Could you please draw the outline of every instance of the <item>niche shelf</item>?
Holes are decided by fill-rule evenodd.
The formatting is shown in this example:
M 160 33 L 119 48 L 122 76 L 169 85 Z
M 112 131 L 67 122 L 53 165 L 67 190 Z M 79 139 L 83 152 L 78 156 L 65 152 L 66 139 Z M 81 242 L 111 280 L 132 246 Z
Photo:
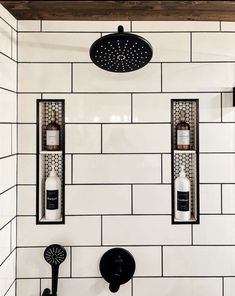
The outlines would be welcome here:
M 199 224 L 199 156 L 199 99 L 172 99 L 171 102 L 171 168 L 172 174 L 171 178 L 172 190 L 172 224 Z M 186 177 L 190 179 L 191 187 L 191 219 L 186 221 L 179 220 L 175 218 L 175 180 L 179 175 L 181 165 L 184 165 L 186 174 Z M 176 129 L 177 124 L 180 122 L 180 110 L 184 110 L 186 114 L 186 121 L 190 126 L 190 150 L 176 150 L 176 137 L 177 136 Z
M 64 104 L 64 100 L 47 100 L 37 99 L 37 131 L 36 172 L 36 224 L 65 224 L 65 203 L 64 199 L 65 167 L 65 127 Z M 61 219 L 55 220 L 45 220 L 45 183 L 48 176 L 52 168 L 53 165 L 57 174 L 61 181 Z M 61 150 L 57 151 L 46 151 L 46 126 L 51 122 L 51 118 L 52 110 L 56 110 L 56 121 L 60 126 L 60 146 Z

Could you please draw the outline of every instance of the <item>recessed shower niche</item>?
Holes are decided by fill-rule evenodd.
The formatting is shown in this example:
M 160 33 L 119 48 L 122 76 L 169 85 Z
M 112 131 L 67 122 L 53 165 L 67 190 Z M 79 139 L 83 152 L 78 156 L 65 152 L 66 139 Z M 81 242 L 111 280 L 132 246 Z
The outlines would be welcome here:
M 37 198 L 36 209 L 36 224 L 64 224 L 65 220 L 64 209 L 65 208 L 64 201 L 65 153 L 65 141 L 64 104 L 64 100 L 43 100 L 39 99 L 37 102 L 37 160 L 36 171 L 37 179 L 36 194 Z
M 171 99 L 171 158 L 172 180 L 172 224 L 199 224 L 199 103 L 198 99 Z

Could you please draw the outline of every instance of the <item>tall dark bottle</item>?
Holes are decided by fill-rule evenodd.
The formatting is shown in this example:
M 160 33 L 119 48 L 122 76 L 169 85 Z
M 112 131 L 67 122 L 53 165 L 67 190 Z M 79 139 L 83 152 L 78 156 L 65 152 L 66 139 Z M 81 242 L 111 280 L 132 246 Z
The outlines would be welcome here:
M 56 111 L 53 110 L 51 114 L 51 122 L 47 125 L 46 130 L 46 150 L 52 151 L 56 151 L 60 150 L 60 126 L 56 121 Z
M 181 150 L 189 150 L 190 148 L 190 126 L 187 122 L 186 124 L 186 114 L 184 110 L 181 110 L 180 117 L 180 122 L 177 124 L 176 129 L 176 138 L 177 142 L 176 145 L 176 149 Z

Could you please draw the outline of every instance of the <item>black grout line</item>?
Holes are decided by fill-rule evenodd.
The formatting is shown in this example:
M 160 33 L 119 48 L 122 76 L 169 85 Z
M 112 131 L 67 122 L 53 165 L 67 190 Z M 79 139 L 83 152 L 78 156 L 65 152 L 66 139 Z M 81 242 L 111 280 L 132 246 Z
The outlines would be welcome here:
M 220 184 L 221 188 L 220 186 L 221 194 L 221 214 L 223 214 L 223 184 Z
M 222 296 L 224 296 L 225 291 L 224 286 L 224 277 L 222 277 Z
M 0 267 L 4 265 L 3 264 L 11 257 L 11 255 L 17 250 L 15 249 L 13 250 L 6 256 L 4 260 L 0 262 Z
M 2 195 L 3 197 L 4 193 L 5 193 L 16 187 L 16 184 L 12 186 L 1 192 L 0 193 L 0 199 Z
M 193 227 L 195 226 L 191 225 L 191 244 L 193 247 Z
M 131 117 L 131 120 L 129 124 L 133 124 L 134 119 L 133 121 L 134 117 L 133 119 L 133 93 L 131 93 L 130 105 L 130 109 L 131 115 L 130 113 Z
M 170 155 L 170 152 L 131 152 L 133 153 L 127 152 L 106 152 L 102 154 L 109 155 L 159 155 L 163 154 L 166 155 Z M 76 156 L 85 155 L 95 155 L 99 156 L 101 154 L 98 152 L 93 152 L 89 153 L 85 152 L 80 152 L 82 153 L 65 153 L 65 155 L 72 155 Z M 200 154 L 235 154 L 235 152 L 204 152 Z M 36 156 L 36 153 L 32 152 L 29 153 L 21 152 L 17 154 L 21 156 Z M 12 156 L 15 156 L 13 155 L 15 154 L 4 157 L 2 158 L 4 158 Z
M 174 275 L 176 276 L 170 275 L 165 275 L 164 278 L 186 278 L 184 279 L 193 278 L 207 278 L 209 279 L 214 278 L 221 279 L 221 277 L 220 273 L 219 275 L 198 275 L 189 276 L 181 275 L 182 276 Z M 157 279 L 162 278 L 162 276 L 156 275 L 152 275 L 138 276 L 134 275 L 133 278 L 134 279 L 152 279 L 156 278 Z M 73 279 L 102 279 L 102 276 L 75 276 L 77 277 L 73 277 Z M 16 278 L 19 280 L 40 280 L 40 278 L 38 277 L 31 277 L 27 278 Z M 235 276 L 233 275 L 224 275 L 226 276 L 221 276 L 224 278 L 234 278 Z M 66 276 L 59 276 L 60 279 L 70 279 L 70 277 Z M 51 279 L 50 277 L 43 277 L 42 280 L 46 280 Z
M 134 287 L 133 289 L 134 283 L 133 284 L 134 279 L 132 277 L 131 279 L 131 296 L 135 295 L 134 294 L 134 289 L 133 291 Z
M 11 156 L 13 153 L 13 127 L 11 123 Z
M 18 28 L 16 29 L 2 17 L 0 15 L 0 19 L 4 21 L 7 25 L 11 27 L 11 29 L 13 29 L 16 33 L 18 30 Z M 17 21 L 17 25 L 18 27 L 18 23 Z
M 0 52 L 0 55 L 4 56 L 10 60 L 16 63 L 17 63 L 17 61 L 11 57 L 6 54 L 2 52 Z M 12 50 L 11 49 L 11 51 L 12 51 Z M 11 54 L 12 56 L 12 53 Z
M 139 217 L 144 217 L 142 216 L 150 217 L 148 216 L 155 217 L 159 217 L 164 216 L 162 217 L 167 217 L 171 216 L 171 213 L 163 213 L 165 214 L 157 213 L 132 213 L 134 214 L 124 213 L 120 212 L 120 213 L 111 214 L 101 213 L 94 213 L 90 214 L 84 213 L 83 214 L 79 213 L 75 214 L 66 214 L 66 217 L 98 217 L 102 214 L 103 217 L 113 217 L 111 216 L 118 217 L 125 217 L 127 216 L 132 217 L 132 216 Z M 234 216 L 235 213 L 222 213 L 224 214 L 218 213 L 202 213 L 199 215 L 204 216 L 215 216 L 219 217 L 224 216 Z M 31 214 L 21 214 L 16 217 L 23 217 L 21 218 L 28 217 L 34 217 L 37 215 Z M 191 223 L 185 222 L 185 225 L 194 224 L 196 223 Z M 8 223 L 2 227 L 3 229 Z M 192 235 L 191 233 L 191 237 L 192 239 Z M 49 224 L 51 223 L 49 222 L 48 222 Z M 182 225 L 184 224 L 183 222 Z
M 98 183 L 92 183 L 86 182 L 88 183 L 67 183 L 64 185 L 69 186 L 78 186 L 97 185 L 101 186 L 106 185 L 114 186 L 116 185 L 120 186 L 120 185 L 124 186 L 132 184 L 136 186 L 141 185 L 146 185 L 153 186 L 158 185 L 165 186 L 169 186 L 172 184 L 170 183 L 162 183 L 156 182 L 148 183 L 150 182 L 142 183 L 134 183 L 128 182 L 124 183 L 114 182 L 106 183 L 108 182 Z M 20 183 L 16 186 L 18 187 L 23 186 L 36 186 L 36 183 Z M 200 183 L 200 185 L 214 185 L 218 183 L 216 183 Z M 223 183 L 221 184 L 228 185 L 235 185 L 235 183 Z M 7 190 L 1 193 L 0 195 L 1 195 L 7 191 L 9 190 L 7 188 Z M 205 213 L 205 215 L 209 215 L 212 213 Z M 11 189 L 15 187 L 16 187 L 15 185 L 11 187 Z M 213 212 L 212 215 L 214 214 Z M 215 214 L 217 214 L 216 212 Z M 229 213 L 228 214 L 229 216 Z
M 163 93 L 163 63 L 161 63 L 160 66 L 160 81 L 161 79 L 160 83 L 161 83 L 160 89 L 160 93 Z
M 220 97 L 220 106 L 221 118 L 221 122 L 223 122 L 223 97 L 221 92 Z
M 17 92 L 13 90 L 0 86 L 0 89 L 3 90 L 13 93 L 17 95 Z
M 233 64 L 235 63 L 235 59 L 233 60 L 226 60 L 212 61 L 208 60 L 204 61 L 192 61 L 188 60 L 182 61 L 151 61 L 147 64 L 189 64 L 187 65 L 196 64 L 209 64 L 207 65 L 216 64 Z M 93 62 L 91 61 L 71 61 L 73 60 L 63 61 L 57 60 L 55 61 L 21 61 L 17 63 L 22 64 L 70 64 L 72 63 L 76 65 L 85 65 L 83 64 L 93 65 Z M 2 52 L 0 52 L 0 54 L 1 54 L 14 61 L 14 62 L 18 62 Z
M 131 213 L 122 212 L 113 214 L 99 213 L 88 213 L 90 214 L 85 213 L 81 214 L 82 213 L 74 214 L 66 214 L 66 217 L 98 217 L 101 215 L 104 217 L 113 217 L 111 216 L 118 217 L 128 217 L 126 216 L 133 217 L 129 214 Z M 167 217 L 171 216 L 171 213 L 160 214 L 144 213 L 138 213 L 132 215 L 136 217 L 141 216 L 149 216 L 154 217 L 163 216 Z M 21 214 L 17 216 L 22 218 L 27 217 L 32 217 L 30 218 L 37 216 L 34 214 Z M 221 214 L 213 214 L 209 213 L 211 214 L 201 214 L 204 215 L 211 215 L 221 216 Z M 231 214 L 224 214 L 227 215 L 233 215 Z
M 70 247 L 70 278 L 72 278 L 72 265 L 73 267 L 72 262 L 72 247 Z
M 163 263 L 164 260 L 163 259 L 164 254 L 163 251 L 163 246 L 161 246 L 161 277 L 163 277 L 164 276 Z
M 81 185 L 108 185 L 112 186 L 117 185 L 130 185 L 132 184 L 136 186 L 141 185 L 162 185 L 168 186 L 172 183 L 162 183 L 164 184 L 157 182 L 159 183 L 135 183 L 131 182 L 127 183 L 109 183 L 105 182 L 107 183 L 77 183 L 78 184 Z M 227 185 L 235 185 L 235 180 L 234 183 L 200 183 L 200 185 L 222 185 L 220 184 Z M 20 184 L 18 185 L 25 186 L 36 186 L 36 184 Z M 76 183 L 72 184 L 66 184 L 67 186 L 74 185 L 76 184 Z M 11 187 L 14 188 L 15 186 Z
M 211 34 L 215 34 L 220 32 L 219 30 L 207 31 L 194 30 L 196 31 L 189 30 L 185 31 L 180 30 L 172 31 L 159 31 L 157 30 L 153 31 L 143 30 L 145 31 L 137 30 L 133 30 L 133 28 L 131 32 L 132 32 L 136 34 L 141 33 L 155 34 L 156 33 L 164 35 L 165 34 L 184 34 L 197 33 L 206 34 L 210 33 Z M 57 31 L 43 30 L 42 33 L 61 34 L 65 33 L 82 34 L 88 34 L 88 35 L 96 33 L 99 34 L 106 34 L 115 33 L 114 30 L 107 30 L 101 31 L 103 32 L 93 30 L 89 31 L 78 31 L 80 30 L 75 31 L 69 30 Z M 26 31 L 19 31 L 19 33 L 28 33 L 30 34 L 39 33 L 41 32 L 36 30 L 34 31 L 30 31 L 24 30 Z M 228 31 L 224 30 L 221 32 L 226 33 L 234 34 L 234 31 Z
M 231 91 L 222 90 L 201 91 L 163 91 L 165 92 L 157 91 L 102 91 L 77 91 L 72 93 L 75 94 L 91 94 L 95 95 L 98 94 L 102 94 L 106 95 L 113 94 L 119 95 L 124 94 L 129 94 L 133 93 L 134 95 L 137 94 L 146 94 L 144 95 L 153 94 L 182 94 L 180 95 L 189 94 L 220 94 L 221 92 L 222 91 L 222 93 L 227 93 L 232 94 L 232 88 Z M 58 94 L 65 95 L 72 95 L 72 94 L 69 90 L 67 91 L 62 92 L 54 91 L 47 91 L 42 93 L 45 95 L 49 95 L 53 94 L 54 95 Z M 22 94 L 35 94 L 39 95 L 40 91 L 20 91 L 17 93 Z M 7 89 L 5 89 L 15 93 L 17 92 Z M 0 87 L 0 89 L 4 89 L 6 88 Z M 188 98 L 191 99 L 191 98 L 192 97 Z
M 218 248 L 225 247 L 234 248 L 235 244 L 216 244 L 218 245 L 212 244 L 200 244 L 202 245 L 194 244 L 193 246 L 190 244 L 163 244 L 165 245 L 159 244 L 141 244 L 143 245 L 137 244 L 118 244 L 114 243 L 116 244 L 103 244 L 102 246 L 99 244 L 88 245 L 86 244 L 73 245 L 72 248 L 91 248 L 110 247 L 110 248 L 114 246 L 131 247 L 142 248 L 147 249 L 151 247 L 162 248 L 160 247 L 167 248 L 176 248 L 180 247 L 184 248 L 184 247 L 188 249 L 193 248 L 195 249 L 208 247 L 213 248 Z M 32 245 L 30 246 L 20 246 L 16 248 L 19 249 L 43 249 L 47 247 L 47 245 L 43 245 L 39 246 Z M 65 249 L 71 247 L 71 245 L 64 245 Z
M 41 296 L 42 294 L 42 282 L 41 284 L 42 279 L 40 277 L 39 282 L 39 290 Z
M 11 59 L 13 59 L 13 31 L 11 28 Z
M 16 284 L 16 279 L 13 280 L 13 281 L 6 291 L 4 295 L 3 293 L 3 296 L 7 296 L 8 293 L 14 284 Z M 15 293 L 16 295 L 16 290 Z
M 103 215 L 100 216 L 101 220 L 101 246 L 103 246 Z
M 43 27 L 42 29 L 43 23 L 42 25 L 42 20 L 40 20 L 40 32 L 43 32 Z
M 120 125 L 124 126 L 125 125 L 137 125 L 135 126 L 142 125 L 146 125 L 144 126 L 153 125 L 169 125 L 169 127 L 171 123 L 168 121 L 162 121 L 164 122 L 156 121 L 142 121 L 134 122 L 132 123 L 131 121 L 127 122 L 126 121 L 124 122 L 92 122 L 86 121 L 88 122 L 66 122 L 65 125 L 101 125 L 99 124 L 106 125 Z M 218 121 L 200 121 L 199 124 L 207 125 L 208 124 L 216 125 L 217 124 L 222 125 L 231 124 L 235 124 L 235 121 L 228 121 L 224 122 Z M 15 123 L 17 122 L 9 122 L 5 121 L 7 122 L 0 122 L 0 124 L 12 124 L 31 125 L 35 125 L 38 123 L 34 122 L 21 122 Z
M 71 92 L 72 94 L 74 89 L 73 82 L 73 72 L 74 70 L 73 63 L 71 63 Z
M 135 214 L 134 213 L 134 205 L 133 192 L 133 184 L 131 184 L 131 215 Z
M 193 45 L 193 41 L 192 32 L 190 32 L 190 62 L 192 62 L 193 48 L 192 49 Z
M 14 251 L 13 250 L 12 237 L 12 225 L 13 219 L 10 223 L 10 234 L 9 232 L 10 238 L 10 252 Z
M 103 154 L 103 124 L 99 125 L 101 126 L 101 141 L 100 145 L 101 145 L 100 153 Z
M 19 97 L 18 93 L 19 89 L 18 83 L 19 85 L 19 62 L 18 64 L 19 56 L 19 49 L 18 42 L 19 44 L 18 25 L 18 20 L 17 22 L 17 26 L 16 45 L 17 43 L 16 52 L 17 65 L 16 72 L 16 111 L 17 109 L 16 118 L 16 123 L 17 121 L 16 130 L 16 151 L 17 155 L 16 162 L 16 199 L 15 203 L 16 207 L 16 234 L 15 232 L 16 238 L 15 236 L 16 244 L 16 253 L 15 272 L 15 278 L 17 279 L 18 256 L 17 246 L 18 244 L 18 229 L 17 216 L 19 211 L 18 210 L 18 195 L 19 197 L 18 190 L 18 168 L 19 166 L 18 161 L 19 143 L 18 144 L 19 136 L 18 138 L 19 130 L 19 124 L 18 126 L 19 118 Z M 17 282 L 16 280 L 16 285 L 15 296 L 17 296 Z
M 73 185 L 73 154 L 71 154 L 71 182 Z M 66 162 L 66 161 L 65 160 L 65 162 Z
M 19 123 L 12 121 L 13 122 L 9 122 L 5 121 L 7 122 L 0 122 L 1 125 L 8 125 L 6 124 L 11 125 L 15 125 L 13 124 L 17 125 Z M 27 122 L 27 124 L 28 124 L 28 123 Z

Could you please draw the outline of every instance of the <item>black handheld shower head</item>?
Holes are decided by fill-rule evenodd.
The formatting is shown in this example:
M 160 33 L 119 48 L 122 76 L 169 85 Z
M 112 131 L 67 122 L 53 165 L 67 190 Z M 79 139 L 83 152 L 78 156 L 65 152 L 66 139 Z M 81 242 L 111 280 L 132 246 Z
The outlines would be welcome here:
M 52 244 L 45 249 L 44 253 L 44 257 L 45 259 L 52 267 L 55 266 L 59 265 L 66 259 L 67 253 L 65 249 L 65 248 L 60 245 L 56 244 Z
M 60 245 L 56 244 L 52 244 L 45 249 L 44 253 L 44 257 L 47 262 L 51 265 L 52 269 L 52 296 L 56 296 L 57 294 L 58 277 L 59 271 L 59 267 L 61 263 L 63 263 L 66 258 L 67 254 L 65 248 Z

